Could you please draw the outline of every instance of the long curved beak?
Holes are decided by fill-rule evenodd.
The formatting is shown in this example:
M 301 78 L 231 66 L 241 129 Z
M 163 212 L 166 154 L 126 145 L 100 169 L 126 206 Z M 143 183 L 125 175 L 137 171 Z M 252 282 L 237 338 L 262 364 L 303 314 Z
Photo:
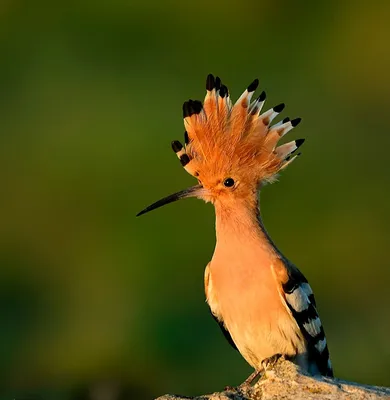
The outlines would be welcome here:
M 203 185 L 197 185 L 186 189 L 170 195 L 150 205 L 136 215 L 137 217 L 142 215 L 148 212 L 170 203 L 174 202 L 178 200 L 190 197 L 196 197 L 202 194 L 203 189 Z

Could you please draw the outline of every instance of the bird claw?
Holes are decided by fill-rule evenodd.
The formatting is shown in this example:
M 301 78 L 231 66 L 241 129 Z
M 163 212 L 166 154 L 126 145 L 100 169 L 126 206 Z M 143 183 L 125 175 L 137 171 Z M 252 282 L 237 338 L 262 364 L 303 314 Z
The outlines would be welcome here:
M 276 363 L 282 356 L 281 354 L 276 354 L 272 356 L 263 360 L 261 363 L 265 373 L 268 369 L 272 369 Z

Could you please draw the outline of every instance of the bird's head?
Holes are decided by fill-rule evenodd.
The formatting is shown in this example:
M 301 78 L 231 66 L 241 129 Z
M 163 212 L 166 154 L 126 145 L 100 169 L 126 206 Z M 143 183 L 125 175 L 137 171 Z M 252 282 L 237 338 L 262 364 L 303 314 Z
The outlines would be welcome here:
M 186 197 L 197 197 L 209 202 L 228 205 L 240 200 L 253 197 L 262 183 L 271 182 L 276 179 L 277 173 L 283 169 L 297 157 L 294 153 L 304 140 L 300 139 L 276 147 L 280 139 L 300 122 L 300 117 L 292 120 L 287 118 L 274 125 L 270 124 L 284 108 L 284 104 L 280 104 L 261 114 L 266 96 L 264 91 L 251 103 L 251 99 L 258 85 L 257 79 L 251 83 L 233 106 L 228 90 L 219 78 L 209 74 L 206 83 L 207 93 L 204 102 L 190 100 L 184 103 L 183 108 L 184 126 L 185 124 L 184 146 L 177 140 L 172 142 L 172 148 L 186 171 L 197 179 L 199 184 L 164 198 L 149 206 L 137 215 L 140 215 L 166 204 Z

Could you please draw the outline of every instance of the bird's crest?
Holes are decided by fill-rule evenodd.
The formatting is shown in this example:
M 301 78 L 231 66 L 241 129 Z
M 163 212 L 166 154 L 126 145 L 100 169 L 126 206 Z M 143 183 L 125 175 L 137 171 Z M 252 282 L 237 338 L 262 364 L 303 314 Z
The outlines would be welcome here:
M 204 102 L 191 100 L 185 102 L 183 106 L 183 113 L 185 129 L 185 147 L 178 141 L 172 142 L 172 147 L 187 172 L 199 179 L 203 179 L 208 175 L 225 174 L 238 169 L 245 172 L 249 179 L 254 179 L 259 182 L 272 181 L 278 172 L 291 163 L 298 156 L 293 154 L 305 139 L 299 139 L 276 147 L 280 139 L 300 122 L 300 118 L 292 119 L 287 118 L 274 125 L 270 124 L 284 108 L 284 104 L 280 104 L 261 114 L 266 97 L 264 90 L 255 100 L 251 102 L 252 97 L 259 83 L 257 78 L 250 84 L 233 106 L 228 89 L 219 78 L 210 74 L 207 78 L 206 87 L 207 92 Z

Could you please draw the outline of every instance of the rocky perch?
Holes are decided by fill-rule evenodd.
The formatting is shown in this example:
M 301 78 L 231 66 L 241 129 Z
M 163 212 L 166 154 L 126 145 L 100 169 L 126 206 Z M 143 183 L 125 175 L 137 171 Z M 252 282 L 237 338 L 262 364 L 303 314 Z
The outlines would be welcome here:
M 259 400 L 272 400 L 281 399 L 285 400 L 318 399 L 322 400 L 365 399 L 390 399 L 390 388 L 364 385 L 335 379 L 325 378 L 315 378 L 302 374 L 299 370 L 297 366 L 290 362 L 282 359 L 277 362 L 271 370 L 267 371 L 263 377 L 253 386 L 246 386 L 233 389 L 229 389 L 222 392 L 193 397 L 189 397 L 176 395 L 163 395 L 156 400 Z

